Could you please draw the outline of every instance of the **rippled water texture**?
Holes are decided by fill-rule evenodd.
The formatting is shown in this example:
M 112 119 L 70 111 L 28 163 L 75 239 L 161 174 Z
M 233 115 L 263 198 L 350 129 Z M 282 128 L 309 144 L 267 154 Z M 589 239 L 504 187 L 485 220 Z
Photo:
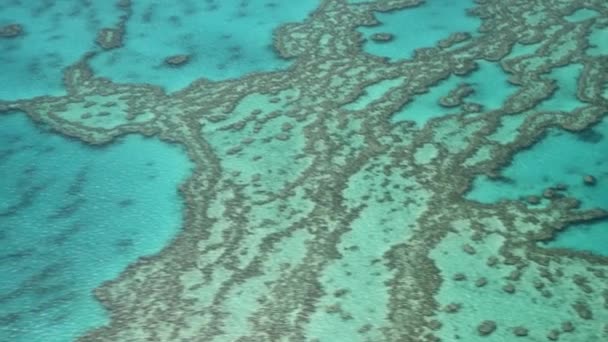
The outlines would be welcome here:
M 102 308 L 92 297 L 92 291 L 103 282 L 115 278 L 128 265 L 141 256 L 156 253 L 175 235 L 181 225 L 182 204 L 176 189 L 177 185 L 184 180 L 191 165 L 180 148 L 137 136 L 129 136 L 109 146 L 93 148 L 55 134 L 41 127 L 35 127 L 21 112 L 0 116 L 0 195 L 0 240 L 2 244 L 0 255 L 0 318 L 2 322 L 0 341 L 69 341 L 91 328 L 107 322 L 107 317 Z

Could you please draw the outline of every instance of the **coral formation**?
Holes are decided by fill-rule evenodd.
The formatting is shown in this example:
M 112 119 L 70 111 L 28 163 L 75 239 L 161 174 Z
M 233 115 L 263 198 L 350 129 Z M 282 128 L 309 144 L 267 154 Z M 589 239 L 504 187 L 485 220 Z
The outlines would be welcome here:
M 168 57 L 165 59 L 165 63 L 170 66 L 180 66 L 187 63 L 190 59 L 190 55 L 185 55 L 181 54 L 183 55 L 176 55 Z
M 370 36 L 370 37 L 373 41 L 380 42 L 389 42 L 394 39 L 394 36 L 392 34 L 388 33 L 375 33 Z
M 17 24 L 11 24 L 0 27 L 0 38 L 14 38 L 19 36 L 23 34 L 23 28 L 21 25 Z
M 607 293 L 608 258 L 573 250 L 543 248 L 537 245 L 571 224 L 608 216 L 605 209 L 579 210 L 575 199 L 561 195 L 562 185 L 528 197 L 527 202 L 510 199 L 487 205 L 463 198 L 478 175 L 496 175 L 518 152 L 539 142 L 551 127 L 581 133 L 607 116 L 608 100 L 602 96 L 608 76 L 604 57 L 587 55 L 588 38 L 600 17 L 570 23 L 564 17 L 583 7 L 608 16 L 608 5 L 602 0 L 556 1 L 479 1 L 468 13 L 481 19 L 478 35 L 455 34 L 431 47 L 417 49 L 412 58 L 392 62 L 364 52 L 358 27 L 378 24 L 373 13 L 406 10 L 422 5 L 420 0 L 394 0 L 359 2 L 325 0 L 307 21 L 282 25 L 275 33 L 274 46 L 282 57 L 294 59 L 293 67 L 281 71 L 249 74 L 241 78 L 217 82 L 201 79 L 170 95 L 154 85 L 120 84 L 96 76 L 89 66 L 92 53 L 65 70 L 66 95 L 0 102 L 0 111 L 19 110 L 63 134 L 94 144 L 106 144 L 122 134 L 139 133 L 183 145 L 197 169 L 180 189 L 186 205 L 183 232 L 158 255 L 142 258 L 116 279 L 98 288 L 95 294 L 111 315 L 111 323 L 85 334 L 80 341 L 187 340 L 222 341 L 330 340 L 393 341 L 448 341 L 465 334 L 464 340 L 556 340 L 567 335 L 578 341 L 601 341 L 608 336 L 601 328 L 608 316 L 607 300 L 597 301 L 599 293 Z M 481 106 L 468 110 L 458 107 L 471 90 L 465 85 L 446 95 L 441 104 L 455 109 L 450 114 L 432 118 L 417 128 L 412 119 L 394 123 L 389 120 L 396 111 L 449 76 L 468 76 L 476 71 L 481 60 L 500 64 L 518 90 L 499 109 L 484 111 Z M 535 111 L 536 106 L 553 94 L 557 85 L 542 75 L 569 62 L 583 65 L 576 94 L 582 106 L 570 112 Z M 343 108 L 364 95 L 366 87 L 390 79 L 402 80 L 360 109 Z M 509 143 L 492 139 L 510 116 L 526 116 Z M 540 44 L 534 53 L 509 57 L 516 44 Z

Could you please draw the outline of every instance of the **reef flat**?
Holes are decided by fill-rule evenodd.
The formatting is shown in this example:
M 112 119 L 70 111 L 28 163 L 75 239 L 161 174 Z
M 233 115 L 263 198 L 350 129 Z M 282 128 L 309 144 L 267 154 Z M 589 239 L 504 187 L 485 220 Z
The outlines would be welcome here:
M 21 111 L 62 134 L 93 144 L 109 144 L 122 135 L 135 133 L 182 145 L 196 169 L 179 190 L 186 204 L 184 227 L 177 237 L 157 255 L 141 258 L 114 280 L 105 283 L 94 292 L 109 313 L 110 323 L 80 336 L 79 341 L 600 341 L 608 339 L 608 258 L 603 254 L 544 243 L 564 231 L 588 224 L 606 224 L 608 205 L 602 198 L 575 198 L 580 193 L 592 195 L 608 188 L 605 163 L 595 171 L 537 172 L 547 183 L 514 197 L 493 196 L 487 201 L 474 200 L 478 179 L 518 184 L 501 173 L 516 165 L 521 150 L 532 151 L 557 131 L 584 137 L 608 115 L 608 59 L 601 39 L 608 25 L 608 3 L 604 0 L 477 0 L 462 14 L 479 20 L 476 32 L 454 32 L 428 46 L 404 47 L 402 60 L 374 54 L 365 44 L 406 44 L 397 31 L 385 31 L 378 17 L 414 11 L 427 5 L 421 0 L 348 1 L 326 0 L 305 21 L 281 25 L 274 33 L 274 48 L 281 57 L 293 61 L 288 69 L 248 74 L 237 79 L 217 81 L 202 78 L 173 93 L 153 84 L 121 83 L 97 75 L 90 64 L 106 50 L 92 50 L 64 71 L 66 94 L 0 102 L 0 111 Z M 433 112 L 419 114 L 415 100 L 448 83 L 449 87 L 432 101 Z M 494 75 L 502 69 L 510 89 L 491 92 L 496 82 L 474 74 Z M 373 27 L 375 35 L 367 37 L 359 30 Z M 131 1 L 121 0 L 118 5 L 130 11 Z M 569 182 L 576 188 L 570 193 L 562 183 Z

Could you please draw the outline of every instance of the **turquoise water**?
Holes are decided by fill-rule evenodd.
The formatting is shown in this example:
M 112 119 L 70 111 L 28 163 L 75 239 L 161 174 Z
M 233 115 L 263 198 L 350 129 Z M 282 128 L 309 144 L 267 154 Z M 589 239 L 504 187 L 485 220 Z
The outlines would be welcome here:
M 538 110 L 555 111 L 560 111 L 569 112 L 586 105 L 577 99 L 577 82 L 584 67 L 580 64 L 570 64 L 566 66 L 553 69 L 546 77 L 556 82 L 557 89 L 550 98 L 542 102 L 537 106 Z
M 584 104 L 576 98 L 578 91 L 608 99 L 608 85 L 602 56 L 607 53 L 608 2 L 572 12 L 567 2 L 536 1 L 532 7 L 524 1 L 424 0 L 419 7 L 392 10 L 413 0 L 215 0 L 13 1 L 0 5 L 0 311 L 0 342 L 9 341 L 191 341 L 431 341 L 536 341 L 556 340 L 551 331 L 560 330 L 559 341 L 608 341 L 608 300 L 605 296 L 608 259 L 556 253 L 557 247 L 608 256 L 608 220 L 572 224 L 546 242 L 529 238 L 548 225 L 572 219 L 573 211 L 551 208 L 547 199 L 531 205 L 529 198 L 561 183 L 568 187 L 558 194 L 579 199 L 581 210 L 608 207 L 608 117 L 580 134 L 554 128 L 527 150 L 506 150 L 526 133 L 535 134 L 562 119 L 584 124 L 589 112 L 574 112 L 582 106 L 601 111 L 606 104 L 597 98 Z M 468 32 L 472 37 L 455 48 L 435 49 L 425 58 L 410 61 L 416 48 L 432 47 L 456 32 Z M 100 30 L 125 24 L 122 45 L 106 51 L 95 42 Z M 501 180 L 475 176 L 500 152 L 513 154 L 513 162 L 500 168 Z M 89 145 L 32 123 L 32 117 L 81 139 L 104 141 L 126 129 L 131 133 L 102 146 Z M 74 80 L 87 62 L 93 73 L 66 92 L 62 83 L 65 67 L 72 66 Z M 477 68 L 466 76 L 457 76 L 455 61 L 474 57 Z M 465 85 L 474 90 L 456 102 L 441 105 L 442 98 Z M 589 23 L 588 49 L 576 45 L 573 34 Z M 500 62 L 481 59 L 484 49 L 506 52 L 512 50 Z M 5 25 L 21 23 L 24 33 L 17 37 L 2 37 Z M 416 82 L 428 75 L 447 75 L 428 89 Z M 151 132 L 182 142 L 180 147 L 138 134 Z M 515 93 L 523 111 L 501 111 Z M 477 329 L 486 319 L 498 323 L 489 337 Z M 451 196 L 469 181 L 472 186 L 465 200 Z M 395 39 L 381 44 L 370 38 L 376 33 L 390 33 Z M 166 57 L 187 55 L 184 65 L 166 65 Z M 552 95 L 542 93 L 544 80 L 552 80 L 558 88 Z M 287 55 L 306 58 L 282 59 L 275 49 L 279 41 Z M 139 257 L 155 254 L 170 245 L 162 254 L 134 266 Z M 528 94 L 548 98 L 535 107 Z M 525 336 L 514 336 L 516 326 L 526 326 Z M 165 95 L 141 84 L 162 85 Z M 201 86 L 179 91 L 201 77 Z M 565 320 L 577 326 L 574 332 L 563 329 Z M 595 185 L 584 184 L 585 175 L 595 176 Z M 507 80 L 520 79 L 527 93 Z M 179 185 L 194 173 L 192 180 L 178 193 Z M 93 295 L 103 293 L 103 308 Z M 577 82 L 583 70 L 588 71 L 584 82 Z M 74 66 L 88 52 L 93 57 Z M 357 94 L 350 104 L 339 100 Z M 593 312 L 589 319 L 581 305 Z M 368 25 L 374 16 L 380 24 Z
M 588 41 L 590 45 L 587 51 L 588 54 L 592 56 L 603 56 L 608 55 L 608 44 L 604 43 L 608 40 L 608 30 L 605 26 L 601 26 L 596 23 L 592 32 L 588 37 Z
M 104 52 L 95 42 L 98 32 L 103 28 L 115 26 L 123 12 L 113 1 L 62 1 L 3 4 L 0 13 L 0 27 L 17 22 L 23 24 L 25 34 L 18 39 L 4 40 L 0 46 L 0 64 L 12 66 L 2 69 L 3 84 L 0 88 L 0 100 L 19 99 L 45 95 L 58 95 L 63 93 L 62 80 L 63 69 L 75 62 L 90 50 L 100 52 L 92 62 L 93 67 L 98 74 L 120 82 L 152 83 L 163 86 L 170 91 L 178 90 L 201 77 L 217 80 L 239 77 L 250 72 L 270 71 L 288 67 L 291 61 L 279 58 L 272 46 L 273 30 L 282 23 L 302 20 L 318 6 L 318 0 L 306 0 L 286 3 L 255 0 L 243 2 L 211 0 L 198 3 L 189 1 L 168 2 L 158 1 L 132 1 L 133 13 L 126 26 L 126 35 L 122 47 Z M 187 54 L 191 56 L 189 63 L 181 67 L 179 71 L 164 65 L 164 59 L 177 54 Z
M 471 86 L 474 92 L 463 100 L 464 103 L 468 102 L 480 104 L 484 111 L 494 110 L 500 108 L 508 97 L 514 93 L 517 88 L 507 81 L 507 74 L 502 69 L 498 63 L 483 61 L 479 61 L 477 70 L 464 77 L 453 75 L 430 88 L 427 93 L 414 97 L 413 101 L 407 104 L 392 116 L 392 121 L 397 122 L 405 120 L 415 121 L 418 126 L 422 127 L 431 119 L 459 112 L 458 108 L 448 108 L 441 106 L 439 102 L 442 97 L 447 95 L 451 90 L 456 88 L 460 84 L 465 83 Z
M 410 120 L 416 122 L 418 126 L 422 126 L 427 122 L 433 118 L 457 112 L 457 109 L 451 108 L 444 108 L 439 103 L 440 98 L 448 94 L 451 89 L 455 88 L 458 84 L 462 82 L 462 79 L 456 76 L 452 76 L 449 78 L 440 82 L 435 86 L 430 88 L 428 92 L 424 94 L 415 97 L 412 102 L 407 104 L 392 116 L 392 121 L 397 122 L 405 120 Z
M 45 95 L 56 95 L 64 92 L 62 85 L 62 69 L 75 62 L 88 51 L 95 48 L 95 38 L 99 29 L 112 25 L 118 12 L 112 1 L 83 2 L 69 1 L 24 1 L 11 3 L 3 2 L 0 14 L 0 27 L 17 22 L 23 24 L 25 34 L 17 39 L 0 40 L 0 66 L 2 81 L 0 88 L 0 100 L 19 99 Z
M 608 256 L 608 220 L 600 220 L 589 223 L 581 223 L 572 225 L 562 232 L 558 233 L 555 238 L 545 243 L 545 247 L 554 248 L 563 248 L 586 251 L 599 255 Z
M 188 176 L 191 165 L 182 149 L 159 141 L 138 136 L 128 136 L 111 145 L 93 148 L 77 141 L 62 137 L 35 126 L 23 113 L 0 115 L 0 242 L 3 246 L 0 255 L 0 341 L 70 341 L 88 329 L 108 322 L 106 314 L 91 292 L 103 282 L 114 278 L 128 265 L 141 256 L 156 253 L 176 234 L 182 223 L 182 203 L 176 187 Z
M 474 183 L 468 198 L 485 203 L 493 203 L 503 199 L 515 200 L 530 195 L 541 195 L 544 190 L 560 183 L 566 184 L 569 189 L 563 193 L 572 196 L 580 200 L 582 209 L 603 208 L 608 209 L 608 161 L 605 156 L 608 149 L 608 120 L 604 119 L 600 124 L 580 134 L 569 133 L 562 130 L 554 129 L 550 130 L 545 138 L 528 149 L 517 153 L 509 166 L 501 170 L 501 175 L 505 177 L 510 181 L 492 181 L 485 177 L 479 177 Z M 584 175 L 593 175 L 597 180 L 597 184 L 593 186 L 584 185 L 583 179 Z M 577 158 L 564 158 L 564 155 L 577 156 Z
M 480 23 L 478 18 L 466 15 L 466 10 L 474 7 L 474 1 L 470 0 L 457 1 L 446 0 L 427 1 L 418 7 L 384 13 L 376 13 L 376 18 L 382 23 L 377 26 L 359 28 L 366 38 L 376 33 L 392 33 L 395 39 L 387 43 L 378 43 L 369 39 L 364 47 L 364 52 L 394 59 L 403 59 L 411 57 L 415 49 L 434 46 L 440 40 L 446 38 L 453 32 L 467 32 L 474 35 Z
M 485 111 L 489 111 L 498 109 L 503 106 L 508 97 L 516 92 L 517 87 L 508 82 L 508 75 L 502 69 L 499 63 L 484 61 L 478 62 L 478 69 L 469 75 L 464 77 L 464 81 L 471 84 L 475 92 L 466 98 L 467 101 L 481 104 Z
M 239 77 L 251 72 L 270 71 L 288 67 L 289 62 L 278 57 L 272 46 L 273 30 L 282 23 L 300 21 L 306 18 L 319 4 L 319 0 L 304 0 L 289 2 L 271 2 L 263 0 L 237 1 L 209 0 L 211 1 L 180 1 L 176 2 L 158 1 L 133 1 L 133 14 L 126 27 L 128 38 L 122 48 L 109 51 L 94 59 L 92 66 L 99 75 L 107 77 L 119 82 L 151 83 L 163 86 L 170 91 L 175 91 L 202 77 L 217 80 Z M 177 70 L 162 64 L 166 57 L 180 54 L 191 55 L 189 63 Z
M 495 181 L 481 176 L 474 181 L 472 189 L 467 195 L 469 199 L 485 203 L 493 203 L 506 199 L 512 200 L 521 199 L 531 195 L 541 195 L 545 189 L 561 183 L 569 187 L 563 194 L 580 200 L 580 209 L 591 209 L 595 208 L 608 209 L 608 160 L 605 155 L 608 150 L 608 119 L 604 119 L 602 122 L 578 134 L 552 128 L 544 138 L 528 149 L 517 153 L 509 166 L 500 172 L 508 181 Z M 582 229 L 572 229 L 560 234 L 557 241 L 551 245 L 602 252 L 608 255 L 608 249 L 599 242 L 608 240 L 608 230 L 605 222 L 599 222 Z M 597 183 L 592 186 L 584 184 L 583 178 L 587 174 L 595 177 Z M 574 156 L 568 158 L 563 156 Z
M 591 9 L 586 8 L 582 8 L 572 13 L 570 16 L 566 17 L 567 20 L 575 22 L 578 21 L 582 21 L 597 17 L 600 14 L 596 11 Z

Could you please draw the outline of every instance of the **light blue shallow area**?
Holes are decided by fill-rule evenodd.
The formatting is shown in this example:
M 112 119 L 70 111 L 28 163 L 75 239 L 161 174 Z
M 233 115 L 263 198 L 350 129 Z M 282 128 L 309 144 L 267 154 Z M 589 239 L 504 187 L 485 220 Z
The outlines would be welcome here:
M 24 32 L 22 36 L 10 39 L 0 39 L 0 73 L 1 77 L 0 100 L 10 100 L 47 95 L 63 94 L 62 75 L 63 68 L 74 63 L 85 53 L 95 47 L 95 39 L 99 29 L 112 24 L 119 13 L 113 1 L 3 1 L 0 5 L 0 26 L 17 23 L 23 26 Z
M 99 75 L 111 78 L 115 82 L 151 83 L 165 87 L 169 91 L 177 90 L 202 77 L 218 80 L 240 77 L 251 72 L 271 71 L 287 68 L 291 62 L 279 57 L 272 45 L 273 31 L 282 24 L 304 20 L 319 4 L 319 0 L 281 1 L 256 0 L 244 1 L 231 0 L 223 1 L 218 0 L 198 1 L 181 0 L 177 1 L 132 1 L 133 14 L 127 23 L 124 46 L 118 49 L 102 52 L 93 59 L 92 66 Z M 63 68 L 73 64 L 88 51 L 103 51 L 95 42 L 98 33 L 102 28 L 115 26 L 124 12 L 117 7 L 115 1 L 14 1 L 0 4 L 0 26 L 17 23 L 24 27 L 24 35 L 10 39 L 0 39 L 0 72 L 3 84 L 0 88 L 0 100 L 12 100 L 47 95 L 59 95 L 65 92 L 62 83 Z M 164 65 L 164 58 L 176 54 L 189 54 L 193 57 L 188 64 L 177 70 Z
M 593 26 L 591 34 L 587 37 L 590 45 L 586 52 L 592 56 L 604 56 L 608 55 L 608 28 L 604 27 L 597 24 Z
M 574 12 L 570 15 L 566 16 L 566 20 L 573 22 L 583 21 L 586 20 L 597 17 L 600 13 L 594 10 L 586 8 L 582 8 Z
M 516 43 L 512 48 L 510 53 L 504 59 L 504 60 L 508 60 L 518 58 L 518 57 L 531 55 L 535 53 L 541 45 L 541 43 L 530 44 L 526 44 Z
M 108 322 L 104 311 L 91 292 L 104 281 L 114 278 L 138 257 L 158 252 L 175 236 L 182 223 L 182 202 L 177 189 L 179 184 L 185 180 L 192 167 L 183 149 L 157 140 L 138 136 L 127 136 L 108 146 L 94 148 L 74 140 L 67 139 L 34 126 L 24 114 L 14 113 L 0 116 L 0 252 L 0 341 L 52 341 L 56 342 L 71 341 L 85 330 Z
M 440 105 L 439 100 L 462 83 L 468 83 L 474 89 L 474 93 L 464 99 L 463 102 L 474 102 L 482 105 L 485 111 L 494 110 L 500 108 L 508 97 L 516 92 L 517 87 L 511 84 L 507 80 L 508 76 L 502 69 L 498 63 L 483 61 L 478 61 L 478 69 L 464 77 L 453 75 L 447 79 L 440 82 L 435 86 L 430 88 L 428 92 L 415 97 L 411 102 L 407 104 L 399 111 L 392 116 L 392 121 L 397 122 L 405 120 L 410 120 L 415 122 L 420 127 L 430 120 L 434 118 L 459 112 L 459 108 L 447 108 Z
M 476 6 L 473 0 L 429 0 L 417 7 L 383 13 L 377 13 L 376 17 L 382 24 L 377 26 L 359 28 L 366 38 L 375 33 L 390 33 L 394 35 L 394 39 L 389 42 L 375 42 L 369 39 L 364 46 L 364 51 L 371 54 L 394 59 L 404 59 L 412 57 L 414 49 L 435 46 L 438 41 L 447 37 L 453 32 L 468 32 L 474 35 L 481 22 L 479 18 L 466 15 L 466 10 Z
M 413 121 L 421 128 L 426 122 L 434 118 L 458 112 L 458 108 L 448 108 L 442 107 L 439 103 L 440 98 L 448 94 L 450 90 L 458 86 L 458 84 L 464 81 L 461 77 L 451 76 L 449 78 L 441 81 L 436 85 L 430 88 L 426 93 L 416 96 L 412 101 L 408 103 L 400 110 L 393 114 L 391 121 L 396 122 L 407 120 Z
M 584 106 L 586 104 L 578 100 L 577 96 L 578 80 L 583 70 L 583 64 L 570 64 L 562 67 L 555 68 L 545 77 L 556 82 L 557 89 L 550 98 L 543 101 L 537 107 L 538 110 L 549 111 L 561 111 L 568 112 Z
M 484 203 L 493 203 L 506 199 L 514 200 L 531 195 L 540 195 L 546 189 L 560 183 L 566 184 L 569 189 L 563 193 L 581 200 L 581 209 L 603 208 L 608 211 L 608 160 L 606 152 L 608 148 L 608 118 L 584 132 L 576 134 L 552 128 L 544 138 L 529 149 L 516 154 L 511 164 L 500 173 L 510 182 L 488 180 L 486 177 L 480 177 L 475 180 L 471 189 L 466 198 Z M 608 254 L 608 244 L 599 245 L 599 241 L 608 241 L 608 231 L 605 220 L 603 223 L 596 223 L 589 227 L 575 231 L 567 230 L 559 235 L 554 244 L 558 246 L 593 250 L 597 252 L 598 248 L 592 246 L 600 246 L 604 252 Z M 582 178 L 586 175 L 593 175 L 597 181 L 594 186 L 585 185 Z
M 608 209 L 608 160 L 605 155 L 608 150 L 608 119 L 604 119 L 601 123 L 589 130 L 579 134 L 571 133 L 556 129 L 551 129 L 546 137 L 529 149 L 517 153 L 509 166 L 500 173 L 511 181 L 507 182 L 490 180 L 484 177 L 476 179 L 467 198 L 484 203 L 493 203 L 503 199 L 516 199 L 531 195 L 540 195 L 546 189 L 559 183 L 568 184 L 568 189 L 565 194 L 573 196 L 581 201 L 581 209 L 602 208 Z M 583 177 L 588 174 L 594 176 L 597 180 L 597 184 L 593 186 L 584 185 Z
M 565 230 L 561 232 L 552 240 L 544 244 L 545 247 L 554 248 L 564 248 L 588 251 L 599 255 L 608 256 L 608 220 L 601 220 L 589 223 L 583 223 L 570 226 Z
M 92 63 L 94 69 L 99 75 L 108 77 L 118 82 L 152 83 L 163 86 L 170 91 L 175 91 L 202 77 L 214 80 L 221 80 L 239 77 L 252 72 L 271 71 L 288 67 L 289 61 L 280 58 L 272 46 L 273 30 L 284 23 L 302 21 L 320 4 L 318 0 L 279 1 L 257 0 L 242 1 L 232 0 L 182 1 L 133 1 L 133 14 L 126 27 L 127 35 L 123 47 L 100 55 Z M 191 56 L 190 62 L 176 70 L 164 64 L 164 58 L 178 54 L 187 54 Z
M 516 93 L 519 88 L 508 82 L 508 74 L 504 72 L 499 63 L 484 61 L 477 61 L 478 69 L 474 72 L 464 78 L 465 82 L 470 83 L 475 91 L 473 94 L 466 98 L 466 102 L 474 102 L 482 105 L 486 111 L 499 109 L 510 96 Z

